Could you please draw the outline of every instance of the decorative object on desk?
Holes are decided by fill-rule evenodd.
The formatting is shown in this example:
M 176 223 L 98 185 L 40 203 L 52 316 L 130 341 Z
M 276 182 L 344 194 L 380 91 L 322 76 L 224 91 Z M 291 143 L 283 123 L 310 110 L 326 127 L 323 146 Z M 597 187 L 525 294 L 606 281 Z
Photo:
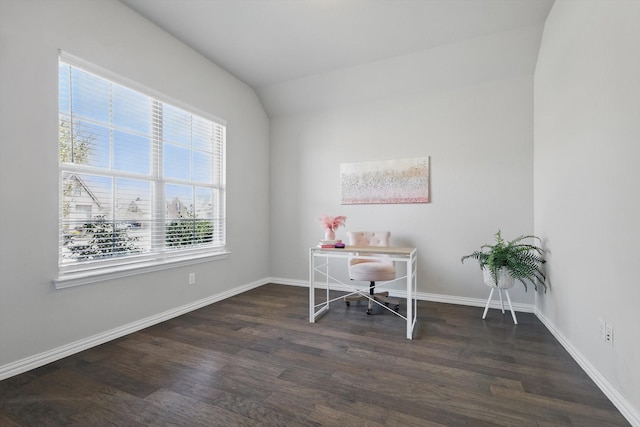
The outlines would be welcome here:
M 340 167 L 340 176 L 342 195 L 341 203 L 345 205 L 350 204 L 392 204 L 415 203 L 430 203 L 429 179 L 430 157 L 425 157 L 406 159 L 352 163 L 343 163 Z
M 325 231 L 325 240 L 335 240 L 335 230 L 341 226 L 344 226 L 346 221 L 346 216 L 339 216 L 333 217 L 326 215 L 322 215 L 319 219 L 320 222 Z
M 336 245 L 344 245 L 341 240 L 320 240 L 317 246 L 317 247 L 322 248 L 334 248 L 338 246 Z
M 334 240 L 335 238 L 335 231 L 332 229 L 325 229 L 325 239 L 330 240 Z
M 495 235 L 495 245 L 482 245 L 481 249 L 461 258 L 461 263 L 470 257 L 477 260 L 483 273 L 484 282 L 491 290 L 482 318 L 485 319 L 494 291 L 498 289 L 503 315 L 505 311 L 503 299 L 503 290 L 506 295 L 514 322 L 517 325 L 517 321 L 508 291 L 514 284 L 516 279 L 522 283 L 527 291 L 527 281 L 533 285 L 535 290 L 538 291 L 538 284 L 542 284 L 546 293 L 546 278 L 542 270 L 542 266 L 546 261 L 543 256 L 543 250 L 534 244 L 522 243 L 525 239 L 541 240 L 537 237 L 532 235 L 519 237 L 513 240 L 505 242 L 499 230 Z

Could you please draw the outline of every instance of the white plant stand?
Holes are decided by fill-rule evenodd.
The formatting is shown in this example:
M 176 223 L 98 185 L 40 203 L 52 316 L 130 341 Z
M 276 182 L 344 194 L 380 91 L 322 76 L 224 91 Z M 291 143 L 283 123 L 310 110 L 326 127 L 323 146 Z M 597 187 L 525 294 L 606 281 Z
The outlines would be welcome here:
M 498 270 L 498 284 L 495 283 L 489 270 L 483 268 L 483 276 L 485 284 L 492 288 L 486 304 L 482 318 L 484 320 L 488 311 L 495 290 L 497 289 L 499 294 L 502 312 L 504 315 L 505 311 L 503 293 L 507 295 L 506 296 L 514 323 L 517 324 L 517 319 L 514 311 L 512 305 L 508 290 L 514 286 L 515 280 L 505 269 Z

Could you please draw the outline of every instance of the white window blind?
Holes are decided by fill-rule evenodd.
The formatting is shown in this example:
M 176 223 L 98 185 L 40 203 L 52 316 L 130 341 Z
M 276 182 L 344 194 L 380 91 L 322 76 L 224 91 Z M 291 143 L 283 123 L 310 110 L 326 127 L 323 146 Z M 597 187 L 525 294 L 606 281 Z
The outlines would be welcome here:
M 178 257 L 199 256 L 206 253 L 225 250 L 225 125 L 219 121 L 206 118 L 132 88 L 109 73 L 77 65 L 72 57 L 61 55 L 59 63 L 59 167 L 60 179 L 59 264 L 61 274 L 98 269 L 153 260 L 160 261 Z

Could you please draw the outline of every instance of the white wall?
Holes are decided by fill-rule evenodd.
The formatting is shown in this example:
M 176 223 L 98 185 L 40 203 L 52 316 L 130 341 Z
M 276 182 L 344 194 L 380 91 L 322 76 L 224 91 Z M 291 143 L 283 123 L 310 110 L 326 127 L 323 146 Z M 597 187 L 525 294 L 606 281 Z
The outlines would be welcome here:
M 640 1 L 571 1 L 557 0 L 547 20 L 535 75 L 535 231 L 544 239 L 549 255 L 548 271 L 552 291 L 539 299 L 539 309 L 543 317 L 593 369 L 592 375 L 603 377 L 606 387 L 611 387 L 610 396 L 628 406 L 620 409 L 640 426 L 640 336 L 638 329 L 640 322 L 638 274 L 640 231 L 640 169 L 638 165 L 640 148 Z M 614 326 L 614 347 L 610 348 L 599 339 L 599 318 Z
M 274 277 L 300 281 L 308 280 L 308 247 L 316 244 L 323 234 L 317 219 L 321 214 L 347 215 L 347 227 L 339 229 L 336 237 L 345 239 L 345 230 L 391 229 L 393 244 L 418 247 L 418 291 L 433 297 L 486 300 L 488 290 L 484 285 L 476 262 L 460 263 L 460 258 L 492 240 L 498 228 L 510 238 L 533 232 L 533 155 L 532 88 L 533 63 L 515 63 L 525 55 L 495 55 L 495 44 L 508 47 L 503 39 L 514 38 L 514 31 L 449 46 L 453 55 L 447 57 L 445 47 L 419 53 L 417 58 L 399 58 L 395 61 L 383 61 L 343 71 L 345 78 L 359 87 L 352 90 L 345 84 L 346 96 L 337 98 L 335 106 L 326 105 L 323 92 L 337 90 L 328 81 L 342 82 L 336 73 L 311 77 L 279 86 L 284 94 L 295 92 L 318 101 L 313 110 L 308 99 L 297 104 L 304 112 L 296 114 L 279 109 L 281 98 L 261 93 L 282 114 L 271 119 L 271 272 Z M 340 206 L 339 163 L 418 157 L 431 156 L 431 182 L 432 204 Z M 533 292 L 525 293 L 521 285 L 513 291 L 512 298 L 523 304 L 533 304 Z M 384 95 L 377 89 L 389 83 L 403 88 L 397 93 Z M 529 37 L 521 37 L 520 48 L 538 47 Z M 400 84 L 398 76 L 411 77 L 412 85 Z M 469 61 L 460 69 L 460 59 L 466 55 L 478 60 Z M 378 95 L 371 97 L 366 88 L 366 84 Z M 364 82 L 353 79 L 354 73 L 363 77 Z M 492 58 L 484 63 L 483 52 Z
M 542 24 L 520 27 L 508 31 L 487 35 L 373 62 L 325 73 L 308 76 L 258 88 L 260 98 L 270 116 L 284 116 L 323 109 L 330 110 L 339 106 L 364 104 L 424 92 L 440 91 L 518 76 L 533 74 L 542 31 Z
M 40 1 L 0 0 L 0 367 L 168 310 L 263 279 L 269 275 L 268 239 L 268 120 L 253 90 L 162 31 L 117 1 Z M 227 182 L 228 245 L 232 253 L 228 259 L 61 290 L 54 290 L 51 280 L 57 275 L 57 60 L 59 48 L 201 110 L 227 120 L 228 175 Z M 192 271 L 196 273 L 197 285 L 187 286 L 187 276 Z

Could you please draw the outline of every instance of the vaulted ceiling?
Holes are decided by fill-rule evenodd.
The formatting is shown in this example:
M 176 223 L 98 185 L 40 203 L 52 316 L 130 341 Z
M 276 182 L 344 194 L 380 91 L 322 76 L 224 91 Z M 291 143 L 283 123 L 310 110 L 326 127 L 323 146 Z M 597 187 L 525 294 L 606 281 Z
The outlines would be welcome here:
M 262 98 L 268 97 L 271 88 L 329 73 L 352 69 L 373 63 L 418 55 L 435 48 L 526 28 L 537 27 L 538 45 L 542 27 L 554 0 L 119 0 L 134 10 L 254 88 Z M 534 65 L 538 48 L 527 41 L 525 55 L 532 56 Z

